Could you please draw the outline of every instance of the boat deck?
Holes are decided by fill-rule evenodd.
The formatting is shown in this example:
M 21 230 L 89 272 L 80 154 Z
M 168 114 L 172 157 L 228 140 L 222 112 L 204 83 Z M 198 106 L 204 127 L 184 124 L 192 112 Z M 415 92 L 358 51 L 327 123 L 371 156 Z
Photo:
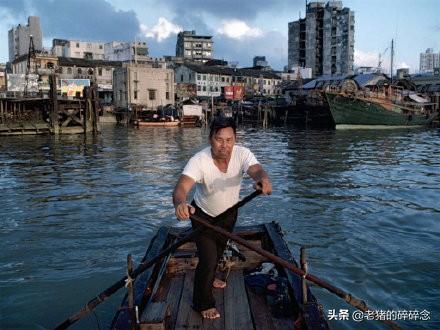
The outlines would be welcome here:
M 275 318 L 271 313 L 264 295 L 259 295 L 253 292 L 244 282 L 244 269 L 259 264 L 265 260 L 252 251 L 240 246 L 240 250 L 247 258 L 247 262 L 239 262 L 233 266 L 226 281 L 227 285 L 225 289 L 213 289 L 217 309 L 221 315 L 221 319 L 210 320 L 202 318 L 199 313 L 192 309 L 192 300 L 194 277 L 194 269 L 198 258 L 172 257 L 169 263 L 167 274 L 163 279 L 156 294 L 153 298 L 153 303 L 148 306 L 141 317 L 143 330 L 154 325 L 156 310 L 168 305 L 166 329 L 238 329 L 242 330 L 253 329 L 294 329 L 294 317 Z M 187 247 L 192 247 L 194 243 L 188 243 L 179 249 L 177 255 L 182 255 L 193 252 Z M 226 272 L 218 272 L 217 276 L 225 280 Z M 261 245 L 260 241 L 255 241 L 254 244 Z
M 116 313 L 112 323 L 111 329 L 131 329 L 131 324 L 136 320 L 138 328 L 151 330 L 182 329 L 295 329 L 295 320 L 300 325 L 296 328 L 311 329 L 329 329 L 321 308 L 308 287 L 307 289 L 307 302 L 303 303 L 301 278 L 292 272 L 281 267 L 277 267 L 278 275 L 288 281 L 291 305 L 287 309 L 290 316 L 282 317 L 273 314 L 266 300 L 266 294 L 256 294 L 245 282 L 245 271 L 253 270 L 268 260 L 253 250 L 237 244 L 239 250 L 246 260 L 242 261 L 237 258 L 229 260 L 228 267 L 218 266 L 216 277 L 227 282 L 226 289 L 213 289 L 217 309 L 221 315 L 220 319 L 210 320 L 204 319 L 192 307 L 192 300 L 195 269 L 198 263 L 197 250 L 194 241 L 188 241 L 155 265 L 139 275 L 134 284 L 134 306 L 138 306 L 138 315 L 128 307 L 127 295 Z M 234 228 L 234 232 L 254 247 L 258 247 L 274 253 L 281 258 L 296 263 L 283 238 L 280 228 L 276 222 L 266 224 Z M 185 235 L 184 229 L 161 227 L 150 243 L 143 261 L 150 260 L 166 247 Z M 274 311 L 279 314 L 280 310 Z

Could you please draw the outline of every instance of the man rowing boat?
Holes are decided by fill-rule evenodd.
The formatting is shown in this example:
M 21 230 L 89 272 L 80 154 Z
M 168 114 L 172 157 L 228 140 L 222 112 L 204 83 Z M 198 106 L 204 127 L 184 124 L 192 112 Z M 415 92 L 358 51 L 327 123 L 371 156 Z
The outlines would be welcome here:
M 211 124 L 209 139 L 210 145 L 193 156 L 186 165 L 177 183 L 173 193 L 173 201 L 176 215 L 179 220 L 188 220 L 191 214 L 195 214 L 210 222 L 216 217 L 238 202 L 243 175 L 247 173 L 256 183 L 263 194 L 271 194 L 272 186 L 269 177 L 251 151 L 244 147 L 235 145 L 236 141 L 236 127 L 233 118 L 217 117 Z M 212 230 L 206 230 L 195 238 L 199 260 L 195 273 L 193 297 L 193 308 L 201 313 L 202 317 L 212 319 L 219 318 L 220 314 L 215 307 L 215 302 L 211 288 L 226 288 L 225 282 L 215 278 L 215 274 L 218 262 L 225 248 L 227 239 Z M 218 224 L 229 231 L 233 230 L 237 217 L 237 209 L 223 215 Z M 194 199 L 190 205 L 187 200 L 188 194 L 194 185 L 196 185 Z M 200 226 L 192 222 L 193 229 Z

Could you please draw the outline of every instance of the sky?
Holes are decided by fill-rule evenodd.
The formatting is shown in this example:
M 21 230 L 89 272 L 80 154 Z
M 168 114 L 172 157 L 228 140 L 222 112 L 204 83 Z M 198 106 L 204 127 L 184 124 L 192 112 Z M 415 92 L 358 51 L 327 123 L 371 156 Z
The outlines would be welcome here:
M 288 22 L 294 21 L 305 16 L 305 1 L 290 0 L 136 0 L 0 0 L 0 63 L 8 62 L 8 30 L 19 24 L 26 25 L 29 15 L 40 16 L 43 36 L 43 46 L 50 47 L 53 38 L 106 42 L 114 40 L 123 41 L 146 41 L 151 56 L 175 55 L 176 35 L 180 30 L 196 30 L 197 34 L 213 36 L 214 46 L 214 57 L 232 62 L 241 67 L 251 66 L 253 56 L 265 56 L 269 63 L 274 69 L 281 70 L 287 63 Z M 412 74 L 419 71 L 419 54 L 432 47 L 436 53 L 440 52 L 440 0 L 345 0 L 342 4 L 355 12 L 355 66 L 377 66 L 379 54 L 383 54 L 383 67 L 389 71 L 391 39 L 395 44 L 395 68 L 407 67 Z

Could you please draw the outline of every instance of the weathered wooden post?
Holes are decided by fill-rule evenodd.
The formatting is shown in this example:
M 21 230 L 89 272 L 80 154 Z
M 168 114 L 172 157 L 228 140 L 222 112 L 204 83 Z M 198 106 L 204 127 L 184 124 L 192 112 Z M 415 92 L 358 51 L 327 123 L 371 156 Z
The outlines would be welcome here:
M 133 263 L 131 254 L 127 254 L 127 278 L 126 282 L 127 292 L 127 296 L 128 306 L 129 312 L 132 318 L 131 326 L 131 330 L 136 328 L 137 320 L 136 313 L 134 307 L 134 289 L 133 287 L 134 279 L 131 277 L 133 272 Z
M 304 305 L 307 304 L 308 299 L 307 294 L 307 285 L 305 277 L 307 273 L 308 268 L 307 264 L 306 259 L 305 247 L 301 247 L 300 250 L 300 262 L 301 268 L 305 273 L 305 275 L 301 277 L 302 289 L 302 294 L 303 300 L 302 302 Z
M 87 132 L 88 122 L 89 110 L 90 112 L 89 105 L 89 100 L 90 88 L 88 87 L 84 87 L 83 92 L 84 109 L 83 114 L 83 133 L 86 134 Z M 80 105 L 80 109 L 82 108 Z
M 51 125 L 51 127 L 53 134 L 59 134 L 59 130 L 58 111 L 57 88 L 56 75 L 52 74 L 49 77 L 50 90 L 50 94 L 52 106 L 50 119 Z
M 98 85 L 94 84 L 92 92 L 93 108 L 93 133 L 96 134 L 100 131 L 99 122 L 99 105 L 97 93 L 97 86 Z
M 4 104 L 3 100 L 0 100 L 0 115 L 1 123 L 4 124 Z

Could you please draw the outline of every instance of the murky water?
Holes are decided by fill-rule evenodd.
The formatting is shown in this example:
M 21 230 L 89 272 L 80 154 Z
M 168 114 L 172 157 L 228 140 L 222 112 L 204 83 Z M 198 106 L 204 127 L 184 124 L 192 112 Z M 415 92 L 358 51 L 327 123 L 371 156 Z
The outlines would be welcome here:
M 36 329 L 51 328 L 79 309 L 83 304 L 124 275 L 126 255 L 131 252 L 138 263 L 153 235 L 161 225 L 175 225 L 170 195 L 176 180 L 187 159 L 207 142 L 207 132 L 199 129 L 151 128 L 139 130 L 107 127 L 99 137 L 65 136 L 0 137 L 0 329 Z M 260 197 L 242 209 L 239 218 L 241 224 L 260 223 L 275 220 L 283 227 L 290 247 L 297 257 L 301 245 L 308 247 L 310 272 L 366 301 L 373 309 L 409 311 L 414 310 L 430 312 L 430 321 L 415 320 L 399 323 L 405 327 L 421 329 L 440 329 L 440 249 L 440 130 L 300 131 L 284 128 L 269 130 L 241 129 L 238 133 L 240 143 L 251 148 L 269 172 L 274 184 L 274 194 L 269 197 Z M 123 295 L 123 291 L 103 304 L 94 313 L 77 323 L 74 329 L 107 327 Z M 347 308 L 347 303 L 317 287 L 312 289 L 326 310 Z M 385 328 L 374 320 L 357 324 L 352 321 L 331 321 L 333 329 L 370 328 Z M 251 192 L 251 182 L 248 178 L 244 183 L 243 195 Z

